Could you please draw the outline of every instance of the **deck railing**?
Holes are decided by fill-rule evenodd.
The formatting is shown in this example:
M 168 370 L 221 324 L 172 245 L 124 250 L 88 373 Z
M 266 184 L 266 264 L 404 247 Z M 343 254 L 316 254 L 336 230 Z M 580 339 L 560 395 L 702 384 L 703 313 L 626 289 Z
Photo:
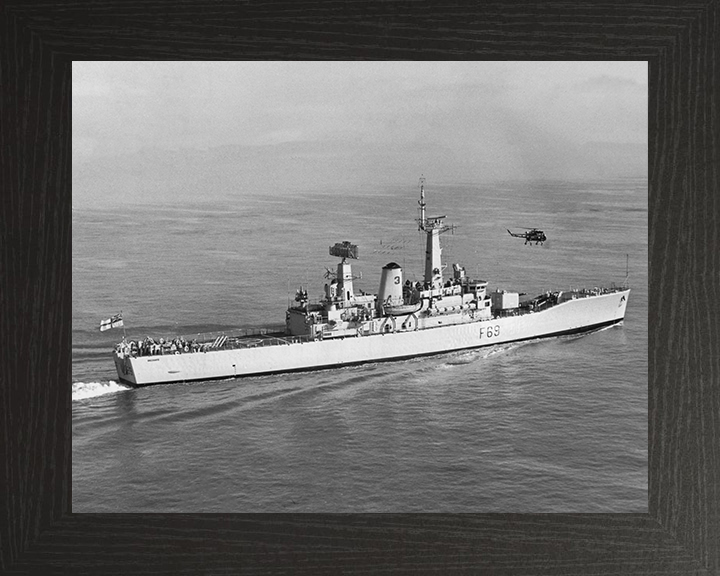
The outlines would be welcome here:
M 288 345 L 298 343 L 313 341 L 314 337 L 310 335 L 292 336 L 284 334 L 280 331 L 267 328 L 260 329 L 241 329 L 228 332 L 215 332 L 201 333 L 191 336 L 179 336 L 162 343 L 156 342 L 147 346 L 143 345 L 143 341 L 126 343 L 122 351 L 133 356 L 145 356 L 204 353 L 222 350 L 254 348 L 258 347 Z M 179 346 L 181 339 L 184 344 Z M 123 347 L 122 342 L 119 347 Z

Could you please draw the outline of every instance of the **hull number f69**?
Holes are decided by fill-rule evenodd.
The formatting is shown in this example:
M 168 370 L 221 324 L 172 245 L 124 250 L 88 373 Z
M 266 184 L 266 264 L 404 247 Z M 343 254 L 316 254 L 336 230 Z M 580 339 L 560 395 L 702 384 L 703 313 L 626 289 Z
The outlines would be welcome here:
M 482 340 L 482 338 L 491 338 L 499 336 L 500 332 L 500 329 L 499 325 L 494 325 L 496 326 L 480 327 L 479 332 L 479 336 Z

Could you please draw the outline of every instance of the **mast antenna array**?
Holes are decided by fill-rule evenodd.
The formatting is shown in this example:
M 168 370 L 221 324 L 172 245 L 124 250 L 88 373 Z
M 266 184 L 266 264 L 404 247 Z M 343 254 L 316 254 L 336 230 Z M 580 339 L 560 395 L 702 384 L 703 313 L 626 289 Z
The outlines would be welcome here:
M 454 232 L 455 225 L 447 225 L 443 223 L 443 219 L 445 219 L 446 215 L 428 217 L 426 214 L 426 208 L 424 188 L 425 178 L 421 176 L 420 181 L 420 200 L 418 201 L 419 207 L 418 230 L 429 233 L 436 229 L 438 234 L 450 231 Z

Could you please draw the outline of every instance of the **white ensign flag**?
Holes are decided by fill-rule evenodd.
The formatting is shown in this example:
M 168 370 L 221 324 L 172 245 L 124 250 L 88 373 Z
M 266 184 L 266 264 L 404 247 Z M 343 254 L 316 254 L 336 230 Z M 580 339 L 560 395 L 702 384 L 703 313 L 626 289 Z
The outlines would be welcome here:
M 104 331 L 113 328 L 120 327 L 124 326 L 121 313 L 119 313 L 106 320 L 102 320 L 100 326 L 100 331 Z

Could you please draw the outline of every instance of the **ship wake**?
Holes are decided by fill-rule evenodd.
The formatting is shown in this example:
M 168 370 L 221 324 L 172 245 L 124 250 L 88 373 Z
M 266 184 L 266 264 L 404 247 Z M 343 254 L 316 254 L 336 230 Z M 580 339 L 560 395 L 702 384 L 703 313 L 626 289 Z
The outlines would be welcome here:
M 513 343 L 499 344 L 494 346 L 486 347 L 467 351 L 452 353 L 452 357 L 447 361 L 437 367 L 448 367 L 468 364 L 494 356 L 499 354 L 503 354 L 522 346 L 523 342 L 515 342 Z
M 615 329 L 623 326 L 623 321 L 618 322 L 618 323 L 590 330 L 575 334 L 571 334 L 560 336 L 559 335 L 558 340 L 562 343 L 568 343 L 576 340 L 581 339 L 590 335 L 602 332 Z
M 86 399 L 124 391 L 132 389 L 131 387 L 124 385 L 112 380 L 105 382 L 72 382 L 72 402 Z

